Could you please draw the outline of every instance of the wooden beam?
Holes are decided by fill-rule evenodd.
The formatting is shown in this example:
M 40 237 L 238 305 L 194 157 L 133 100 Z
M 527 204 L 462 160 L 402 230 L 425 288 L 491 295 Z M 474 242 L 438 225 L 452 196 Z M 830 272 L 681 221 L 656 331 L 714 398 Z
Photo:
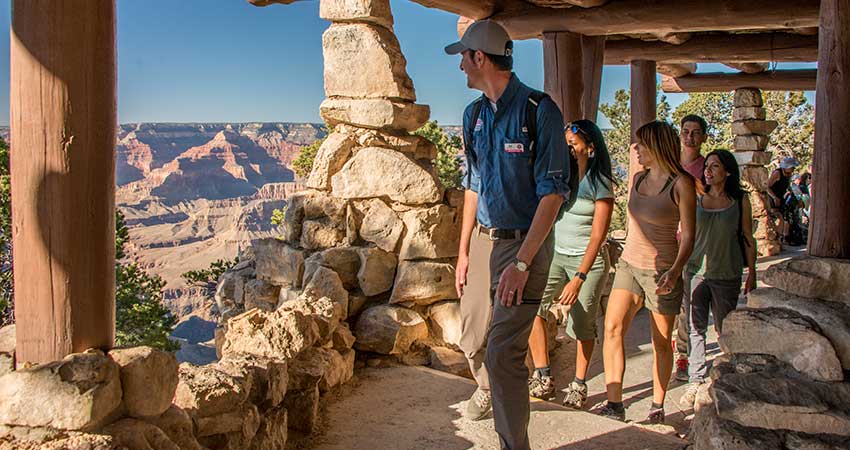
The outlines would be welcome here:
M 544 34 L 543 44 L 544 50 L 544 89 L 553 99 L 562 111 L 564 124 L 581 119 L 595 120 L 598 109 L 604 46 L 604 39 L 600 37 L 589 37 L 566 32 Z
M 491 16 L 495 11 L 497 6 L 495 0 L 412 0 L 416 3 L 429 8 L 433 8 L 474 19 L 483 19 Z
M 540 37 L 543 32 L 570 31 L 586 35 L 636 34 L 643 33 L 658 34 L 690 32 L 770 30 L 813 27 L 818 25 L 819 0 L 751 0 L 744 2 L 737 0 L 720 0 L 711 2 L 702 0 L 619 0 L 596 8 L 566 8 L 562 9 L 542 8 L 530 5 L 508 9 L 496 14 L 493 18 L 503 24 L 513 39 L 527 39 Z M 684 12 L 697 20 L 683 20 Z M 468 3 L 451 1 L 448 3 Z
M 687 64 L 657 64 L 656 69 L 657 73 L 670 77 L 679 77 L 691 74 L 697 71 L 697 63 L 689 63 Z
M 656 119 L 656 99 L 657 95 L 656 84 L 656 65 L 654 61 L 632 61 L 630 69 L 630 106 L 631 142 L 637 142 L 636 131 L 643 125 Z M 628 187 L 630 193 L 634 175 L 642 169 L 634 152 L 629 151 L 629 170 Z
M 727 66 L 731 68 L 736 69 L 744 73 L 752 74 L 759 73 L 767 71 L 769 67 L 769 63 L 723 63 Z
M 527 0 L 528 2 L 541 7 L 558 8 L 563 8 L 575 6 L 586 8 L 597 7 L 606 4 L 609 0 Z
M 582 36 L 582 58 L 584 89 L 583 94 L 583 107 L 584 117 L 596 122 L 598 111 L 601 88 L 601 81 L 604 57 L 604 47 L 605 41 L 604 37 Z
M 743 62 L 817 62 L 818 48 L 818 36 L 808 36 L 785 33 L 759 33 L 757 34 L 726 34 L 696 35 L 686 42 L 680 45 L 643 41 L 638 39 L 610 40 L 606 42 L 605 65 L 629 64 L 631 60 L 644 58 L 668 64 L 698 62 L 736 63 Z
M 665 93 L 700 92 L 724 92 L 747 87 L 765 90 L 786 90 L 793 91 L 814 90 L 816 85 L 817 69 L 801 69 L 799 70 L 789 70 L 771 71 L 754 74 L 738 73 L 711 73 L 693 74 L 677 78 L 667 77 L 662 77 L 662 88 Z
M 12 208 L 12 224 L 16 330 L 16 357 L 18 365 L 59 360 L 68 354 L 92 348 L 108 349 L 113 345 L 115 321 L 115 149 L 117 114 L 116 109 L 116 0 L 89 2 L 69 2 L 61 0 L 13 0 L 12 5 L 10 60 L 10 101 Z
M 818 62 L 818 69 L 815 117 L 815 148 L 813 161 L 813 177 L 816 181 L 816 190 L 812 198 L 812 214 L 808 244 L 809 256 L 850 259 L 850 223 L 847 219 L 847 206 L 850 199 L 850 153 L 846 150 L 850 144 L 850 11 L 847 0 L 823 0 L 821 5 L 820 40 L 821 52 Z

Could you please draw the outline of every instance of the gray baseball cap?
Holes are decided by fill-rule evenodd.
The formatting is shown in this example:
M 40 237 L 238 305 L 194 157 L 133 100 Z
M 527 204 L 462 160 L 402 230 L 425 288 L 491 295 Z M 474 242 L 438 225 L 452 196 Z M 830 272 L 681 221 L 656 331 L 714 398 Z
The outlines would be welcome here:
M 469 49 L 481 51 L 488 54 L 500 56 L 512 56 L 512 46 L 510 37 L 503 27 L 497 23 L 490 20 L 479 20 L 471 24 L 466 30 L 461 40 L 445 47 L 446 54 L 455 55 Z

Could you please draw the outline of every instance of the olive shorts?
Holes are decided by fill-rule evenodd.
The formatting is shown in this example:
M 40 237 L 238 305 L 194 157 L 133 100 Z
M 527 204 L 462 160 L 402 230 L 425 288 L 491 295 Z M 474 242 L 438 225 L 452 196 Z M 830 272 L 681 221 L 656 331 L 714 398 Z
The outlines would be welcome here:
M 650 311 L 666 315 L 673 315 L 679 314 L 683 298 L 683 282 L 681 273 L 677 274 L 675 286 L 670 293 L 661 295 L 655 293 L 659 279 L 668 269 L 661 269 L 657 270 L 636 268 L 621 259 L 618 264 L 613 283 L 612 290 L 623 289 L 644 298 L 644 306 Z
M 594 340 L 597 336 L 597 329 L 596 320 L 599 303 L 606 276 L 603 259 L 598 254 L 579 293 L 577 301 L 570 307 L 565 329 L 567 334 L 575 340 Z M 547 285 L 537 314 L 545 320 L 549 309 L 560 296 L 565 286 L 576 273 L 585 255 L 571 256 L 555 252 L 550 266 Z

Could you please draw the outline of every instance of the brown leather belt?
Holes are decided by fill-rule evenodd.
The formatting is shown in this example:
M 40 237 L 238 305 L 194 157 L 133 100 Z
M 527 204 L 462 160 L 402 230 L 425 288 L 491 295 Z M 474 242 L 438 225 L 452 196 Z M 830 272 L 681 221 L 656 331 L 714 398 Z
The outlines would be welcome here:
M 479 233 L 487 234 L 490 240 L 513 239 L 520 239 L 524 238 L 527 234 L 529 230 L 518 230 L 504 229 L 488 228 L 482 225 L 478 225 L 478 229 Z

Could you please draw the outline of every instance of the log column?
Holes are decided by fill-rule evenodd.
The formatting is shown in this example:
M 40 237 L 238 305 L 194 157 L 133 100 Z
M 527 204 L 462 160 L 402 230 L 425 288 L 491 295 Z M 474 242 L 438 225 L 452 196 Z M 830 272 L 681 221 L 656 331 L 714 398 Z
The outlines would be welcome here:
M 815 147 L 813 167 L 812 213 L 808 246 L 808 253 L 813 256 L 849 259 L 850 255 L 850 223 L 847 219 L 847 206 L 850 202 L 850 151 L 850 52 L 850 0 L 821 0 L 820 6 L 819 51 L 817 78 L 815 132 Z
M 584 119 L 596 120 L 598 108 L 602 69 L 604 38 L 587 36 L 566 32 L 544 33 L 544 90 L 552 97 L 563 113 L 565 124 L 575 120 Z
M 656 80 L 656 65 L 655 61 L 637 60 L 631 62 L 630 71 L 630 99 L 631 121 L 631 134 L 632 142 L 636 142 L 636 131 L 643 125 L 656 119 L 656 99 L 657 95 Z M 629 175 L 628 184 L 630 193 L 634 174 L 641 170 L 634 152 L 630 151 L 629 158 Z
M 17 362 L 40 363 L 60 359 L 70 353 L 93 347 L 108 348 L 113 345 L 115 313 L 114 168 L 117 118 L 116 109 L 116 13 L 114 0 L 71 2 L 56 0 L 14 0 L 12 5 L 10 109 L 11 115 L 11 166 Z

